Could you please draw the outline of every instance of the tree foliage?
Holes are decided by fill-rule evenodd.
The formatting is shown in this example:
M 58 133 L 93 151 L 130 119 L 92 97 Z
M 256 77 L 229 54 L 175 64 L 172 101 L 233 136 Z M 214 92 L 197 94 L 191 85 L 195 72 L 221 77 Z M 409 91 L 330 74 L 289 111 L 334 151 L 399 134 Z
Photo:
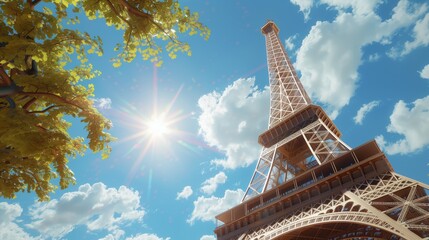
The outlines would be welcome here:
M 3 0 L 0 4 L 0 197 L 13 198 L 18 191 L 35 191 L 40 200 L 47 200 L 50 192 L 54 191 L 57 186 L 52 180 L 59 178 L 59 186 L 63 189 L 74 183 L 73 173 L 67 166 L 69 158 L 85 152 L 87 147 L 95 152 L 101 151 L 104 159 L 110 152 L 109 144 L 113 139 L 106 131 L 112 124 L 93 106 L 94 86 L 85 81 L 100 75 L 88 61 L 88 54 L 103 55 L 102 38 L 77 30 L 80 18 L 103 19 L 107 25 L 116 28 L 123 36 L 123 41 L 117 44 L 114 50 L 118 55 L 112 60 L 114 68 L 120 66 L 122 62 L 130 62 L 138 55 L 157 64 L 162 62 L 160 55 L 164 49 L 174 59 L 178 51 L 191 55 L 189 44 L 179 41 L 178 33 L 198 34 L 207 39 L 210 33 L 208 29 L 198 21 L 198 14 L 180 6 L 176 0 L 33 0 Z M 66 120 L 68 116 L 79 118 L 84 123 L 87 134 L 87 141 L 81 137 L 71 137 L 68 132 L 71 123 Z

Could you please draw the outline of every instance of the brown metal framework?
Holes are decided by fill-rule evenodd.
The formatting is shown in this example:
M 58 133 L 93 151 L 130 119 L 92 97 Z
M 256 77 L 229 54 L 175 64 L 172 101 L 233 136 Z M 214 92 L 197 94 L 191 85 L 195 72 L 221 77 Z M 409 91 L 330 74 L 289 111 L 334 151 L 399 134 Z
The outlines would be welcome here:
M 374 140 L 352 149 L 340 139 L 341 134 L 332 121 L 320 107 L 312 104 L 299 79 L 277 35 L 279 30 L 274 22 L 270 21 L 261 28 L 266 40 L 271 96 L 269 129 L 259 136 L 258 142 L 263 146 L 260 157 L 244 197 L 242 203 L 216 216 L 223 225 L 217 227 L 215 231 L 218 239 L 260 240 L 265 239 L 302 239 L 306 240 L 329 239 L 335 240 L 382 239 L 418 239 L 429 238 L 429 185 L 408 178 L 395 173 L 386 157 L 381 151 Z
M 261 29 L 266 38 L 268 66 L 270 85 L 270 108 L 269 129 L 259 136 L 258 142 L 263 146 L 258 163 L 243 199 L 243 201 L 266 191 L 285 182 L 286 180 L 294 177 L 298 174 L 350 150 L 349 146 L 340 140 L 341 133 L 323 110 L 319 107 L 311 104 L 311 101 L 301 83 L 277 35 L 279 30 L 273 22 L 269 22 Z

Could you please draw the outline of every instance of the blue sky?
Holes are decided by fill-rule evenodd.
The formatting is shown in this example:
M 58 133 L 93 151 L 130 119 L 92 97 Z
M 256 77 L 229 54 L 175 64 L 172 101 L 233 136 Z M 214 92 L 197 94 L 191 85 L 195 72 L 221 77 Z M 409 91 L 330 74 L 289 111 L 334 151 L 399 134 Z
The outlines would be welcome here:
M 185 239 L 208 240 L 215 239 L 213 231 L 216 226 L 214 216 L 239 202 L 251 178 L 260 149 L 256 139 L 268 126 L 269 98 L 264 36 L 259 31 L 269 18 L 281 28 L 279 35 L 298 71 L 304 86 L 314 102 L 323 106 L 343 134 L 342 139 L 353 148 L 373 139 L 377 140 L 397 172 L 429 184 L 429 37 L 429 4 L 425 1 L 349 1 L 325 0 L 316 2 L 311 0 L 271 1 L 181 1 L 181 3 L 200 13 L 200 20 L 211 29 L 212 35 L 208 41 L 195 37 L 183 36 L 192 46 L 192 57 L 180 55 L 174 60 L 164 57 L 164 64 L 158 69 L 149 62 L 139 59 L 115 69 L 109 60 L 113 55 L 113 45 L 121 35 L 97 21 L 83 21 L 82 28 L 104 37 L 105 56 L 90 59 L 103 74 L 93 81 L 96 88 L 96 105 L 113 123 L 112 134 L 118 138 L 109 159 L 102 161 L 100 155 L 89 152 L 69 162 L 77 180 L 76 185 L 52 194 L 49 202 L 37 203 L 34 193 L 19 193 L 15 200 L 0 199 L 0 239 L 125 239 L 130 240 Z M 155 115 L 163 115 L 169 123 L 167 130 L 162 136 L 143 134 L 145 127 Z M 71 134 L 75 136 L 86 136 L 83 127 L 74 119 Z

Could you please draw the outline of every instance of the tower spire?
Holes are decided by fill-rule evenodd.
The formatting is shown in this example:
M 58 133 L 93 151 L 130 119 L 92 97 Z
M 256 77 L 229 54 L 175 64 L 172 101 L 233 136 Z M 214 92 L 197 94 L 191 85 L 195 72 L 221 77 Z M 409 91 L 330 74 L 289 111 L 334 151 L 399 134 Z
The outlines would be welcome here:
M 318 106 L 311 104 L 311 100 L 302 85 L 278 36 L 279 29 L 273 21 L 269 21 L 260 29 L 265 36 L 270 87 L 270 113 L 268 130 L 259 136 L 258 141 L 263 147 L 254 173 L 242 201 L 271 189 L 300 174 L 337 156 L 350 150 L 348 146 L 340 140 L 341 133 L 323 110 Z
M 265 36 L 270 88 L 270 112 L 269 127 L 273 126 L 285 119 L 289 115 L 304 106 L 311 104 L 311 100 L 302 85 L 290 60 L 279 39 L 278 34 L 279 30 L 273 21 L 269 21 L 260 29 Z

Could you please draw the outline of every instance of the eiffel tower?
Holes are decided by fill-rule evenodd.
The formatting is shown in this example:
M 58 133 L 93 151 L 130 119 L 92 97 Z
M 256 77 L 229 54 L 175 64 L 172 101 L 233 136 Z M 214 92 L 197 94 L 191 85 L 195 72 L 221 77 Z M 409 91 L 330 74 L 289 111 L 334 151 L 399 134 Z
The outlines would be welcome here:
M 337 240 L 386 239 L 404 239 L 408 240 L 429 239 L 429 185 L 425 184 L 395 173 L 388 160 L 374 140 L 352 149 L 340 139 L 341 133 L 321 107 L 313 104 L 302 85 L 278 37 L 279 29 L 271 20 L 260 29 L 265 36 L 270 86 L 270 106 L 269 129 L 259 136 L 258 141 L 262 146 L 260 157 L 246 192 L 240 204 L 216 216 L 217 221 L 224 223 L 215 229 L 218 240 L 237 239 L 243 240 L 294 239 L 306 240 L 327 239 Z

